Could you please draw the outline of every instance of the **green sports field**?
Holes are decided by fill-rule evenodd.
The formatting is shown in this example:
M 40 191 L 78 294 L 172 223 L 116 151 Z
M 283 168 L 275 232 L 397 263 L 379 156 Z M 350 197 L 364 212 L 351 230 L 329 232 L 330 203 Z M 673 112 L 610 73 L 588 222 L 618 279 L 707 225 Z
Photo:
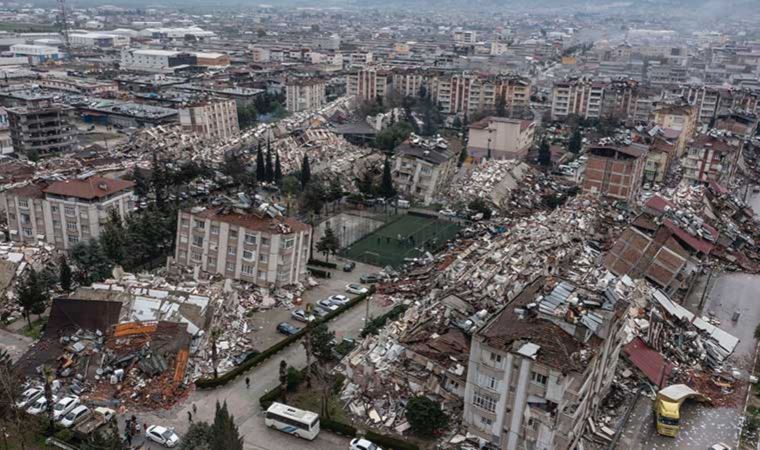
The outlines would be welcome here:
M 456 223 L 413 214 L 405 214 L 391 221 L 353 244 L 342 252 L 345 257 L 366 263 L 382 267 L 390 265 L 395 267 L 404 263 L 404 258 L 418 257 L 428 251 L 434 253 L 442 249 L 448 240 L 454 237 L 461 227 Z

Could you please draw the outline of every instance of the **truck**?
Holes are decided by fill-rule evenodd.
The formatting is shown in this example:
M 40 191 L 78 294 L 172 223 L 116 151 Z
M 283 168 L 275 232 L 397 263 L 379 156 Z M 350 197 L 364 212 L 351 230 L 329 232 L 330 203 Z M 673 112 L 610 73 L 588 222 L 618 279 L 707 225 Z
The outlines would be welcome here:
M 81 436 L 86 436 L 112 420 L 115 416 L 116 412 L 112 409 L 104 407 L 96 407 L 90 416 L 75 426 L 73 430 L 77 434 Z
M 682 404 L 688 399 L 693 398 L 700 401 L 710 402 L 709 398 L 698 392 L 683 384 L 676 384 L 662 389 L 658 392 L 653 406 L 654 410 L 654 419 L 657 432 L 661 435 L 671 437 L 675 437 L 680 429 L 680 409 Z

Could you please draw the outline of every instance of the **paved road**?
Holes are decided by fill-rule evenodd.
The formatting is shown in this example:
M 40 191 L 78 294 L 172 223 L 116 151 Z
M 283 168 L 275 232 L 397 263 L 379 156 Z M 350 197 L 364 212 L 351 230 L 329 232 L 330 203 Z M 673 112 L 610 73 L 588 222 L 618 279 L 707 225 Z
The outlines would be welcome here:
M 257 367 L 250 372 L 251 388 L 246 390 L 243 376 L 223 387 L 207 391 L 197 391 L 191 394 L 185 402 L 168 411 L 161 411 L 148 414 L 133 413 L 138 417 L 138 421 L 175 427 L 180 436 L 186 431 L 188 424 L 187 412 L 196 404 L 198 411 L 196 420 L 213 421 L 216 401 L 227 401 L 228 407 L 245 439 L 245 449 L 266 450 L 289 450 L 306 446 L 307 442 L 265 427 L 257 399 L 278 383 L 279 364 L 281 360 L 285 360 L 292 366 L 300 368 L 305 366 L 305 353 L 302 345 L 298 343 L 281 352 L 278 356 Z M 363 326 L 365 311 L 365 302 L 354 307 L 330 323 L 330 328 L 344 334 L 356 336 Z M 308 448 L 322 450 L 348 448 L 348 439 L 323 431 L 314 442 L 308 443 Z M 380 305 L 370 300 L 370 315 L 377 316 L 391 308 L 387 305 Z M 161 448 L 153 443 L 145 448 Z M 126 415 L 132 415 L 133 411 L 128 411 Z
M 0 329 L 0 349 L 6 350 L 9 354 L 12 360 L 15 361 L 30 348 L 34 340 L 31 338 L 2 329 Z
M 686 403 L 682 410 L 682 429 L 676 438 L 669 438 L 657 435 L 654 428 L 650 400 L 641 397 L 624 431 L 623 440 L 618 448 L 629 448 L 633 450 L 666 449 L 688 450 L 695 449 L 705 449 L 718 442 L 723 442 L 735 447 L 740 431 L 739 422 L 743 409 L 743 404 L 730 408 L 707 408 L 695 403 Z M 741 369 L 749 369 L 754 356 L 755 342 L 753 334 L 756 326 L 760 321 L 760 310 L 757 306 L 757 294 L 760 290 L 760 276 L 741 274 L 723 274 L 716 279 L 709 293 L 703 310 L 705 314 L 710 313 L 720 320 L 722 329 L 738 337 L 740 341 L 729 363 Z M 694 312 L 702 292 L 697 288 L 686 306 Z M 740 312 L 740 319 L 735 323 L 730 320 L 735 310 Z

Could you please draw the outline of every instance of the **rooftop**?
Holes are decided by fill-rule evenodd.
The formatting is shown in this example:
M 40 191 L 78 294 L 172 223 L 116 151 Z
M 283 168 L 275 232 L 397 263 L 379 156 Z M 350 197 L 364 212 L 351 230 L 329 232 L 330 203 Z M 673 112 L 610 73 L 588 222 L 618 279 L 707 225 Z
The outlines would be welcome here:
M 131 181 L 113 179 L 97 176 L 93 176 L 83 180 L 73 179 L 55 182 L 43 190 L 47 194 L 52 194 L 89 200 L 103 198 L 111 195 L 115 193 L 125 191 L 133 188 L 135 184 Z
M 233 208 L 222 206 L 223 207 L 207 208 L 201 211 L 187 210 L 186 213 L 191 214 L 195 217 L 217 221 L 239 226 L 250 230 L 280 234 L 290 234 L 294 232 L 308 231 L 310 226 L 293 218 L 271 217 L 267 215 L 261 215 L 251 212 L 246 212 Z

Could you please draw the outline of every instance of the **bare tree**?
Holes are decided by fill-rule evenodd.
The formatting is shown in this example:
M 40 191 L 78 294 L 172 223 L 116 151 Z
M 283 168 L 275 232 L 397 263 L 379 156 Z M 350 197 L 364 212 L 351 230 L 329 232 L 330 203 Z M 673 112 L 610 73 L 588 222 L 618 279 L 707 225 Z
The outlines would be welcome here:
M 43 366 L 44 388 L 44 393 L 46 400 L 46 408 L 49 421 L 49 432 L 53 432 L 55 430 L 54 417 L 54 409 L 52 387 L 52 382 L 56 373 L 48 366 Z
M 14 407 L 18 398 L 18 389 L 20 381 L 11 368 L 9 358 L 3 358 L 3 363 L 0 364 L 0 419 L 13 424 L 18 432 L 19 443 L 22 450 L 26 450 L 26 438 L 25 425 L 29 418 L 22 409 Z M 6 430 L 3 429 L 1 431 L 5 438 Z

